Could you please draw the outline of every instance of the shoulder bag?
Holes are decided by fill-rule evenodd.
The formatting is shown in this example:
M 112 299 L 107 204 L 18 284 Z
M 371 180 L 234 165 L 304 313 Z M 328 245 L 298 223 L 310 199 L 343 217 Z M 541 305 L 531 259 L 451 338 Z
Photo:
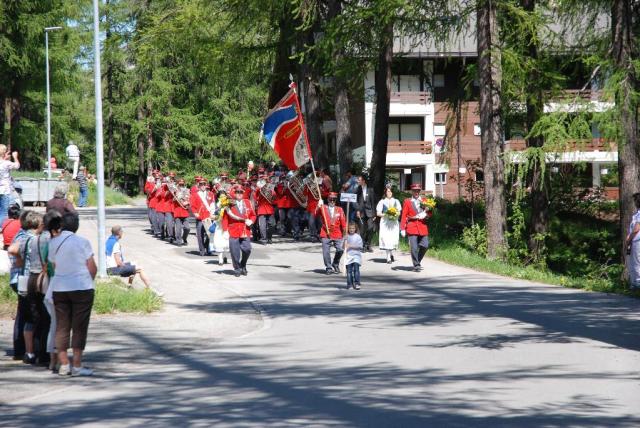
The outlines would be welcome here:
M 28 237 L 25 245 L 25 249 L 24 253 L 22 257 L 23 261 L 21 273 L 18 276 L 18 281 L 17 286 L 18 294 L 26 297 L 28 290 L 28 285 L 29 273 L 28 269 L 27 269 L 29 265 L 28 261 L 30 256 L 30 242 L 33 237 Z

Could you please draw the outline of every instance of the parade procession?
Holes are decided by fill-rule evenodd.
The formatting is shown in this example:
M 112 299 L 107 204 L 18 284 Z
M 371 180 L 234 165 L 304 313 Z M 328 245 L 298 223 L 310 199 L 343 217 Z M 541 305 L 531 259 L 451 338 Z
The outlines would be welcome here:
M 267 114 L 260 134 L 282 160 L 280 166 L 274 162 L 256 163 L 251 161 L 234 176 L 222 171 L 216 177 L 196 175 L 191 183 L 177 177 L 175 172 L 156 169 L 149 173 L 144 189 L 146 195 L 150 232 L 157 238 L 178 246 L 194 245 L 201 257 L 216 256 L 219 267 L 227 264 L 230 257 L 235 277 L 247 275 L 252 243 L 263 245 L 273 245 L 273 236 L 321 244 L 324 268 L 327 275 L 346 272 L 348 287 L 360 289 L 359 267 L 362 263 L 361 252 L 372 252 L 371 243 L 374 233 L 379 232 L 380 249 L 386 252 L 386 263 L 395 262 L 393 251 L 398 249 L 399 235 L 407 237 L 411 250 L 413 270 L 418 272 L 422 269 L 421 262 L 429 245 L 427 220 L 433 215 L 435 199 L 424 195 L 419 184 L 411 185 L 412 197 L 405 200 L 403 205 L 393 197 L 392 184 L 386 184 L 383 199 L 374 202 L 374 193 L 369 187 L 367 173 L 355 177 L 350 171 L 348 180 L 338 190 L 327 171 L 315 168 L 295 86 L 292 82 L 289 93 Z M 195 242 L 190 241 L 189 217 L 195 218 Z

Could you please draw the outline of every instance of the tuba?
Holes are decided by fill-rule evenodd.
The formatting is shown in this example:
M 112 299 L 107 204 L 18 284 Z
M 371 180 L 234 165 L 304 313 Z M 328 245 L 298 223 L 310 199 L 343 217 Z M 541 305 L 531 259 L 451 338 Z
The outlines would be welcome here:
M 285 182 L 286 187 L 298 203 L 298 204 L 304 208 L 306 208 L 307 204 L 307 197 L 304 192 L 305 185 L 303 180 L 298 174 L 297 170 L 293 175 L 287 178 Z
M 316 181 L 317 177 L 316 178 L 313 172 L 312 172 L 304 178 L 303 182 L 306 187 L 315 200 L 319 200 L 321 199 L 321 195 L 319 191 L 319 186 Z
M 258 188 L 260 193 L 263 198 L 269 202 L 269 204 L 275 204 L 275 198 L 274 196 L 275 184 L 271 181 L 267 182 L 258 182 Z

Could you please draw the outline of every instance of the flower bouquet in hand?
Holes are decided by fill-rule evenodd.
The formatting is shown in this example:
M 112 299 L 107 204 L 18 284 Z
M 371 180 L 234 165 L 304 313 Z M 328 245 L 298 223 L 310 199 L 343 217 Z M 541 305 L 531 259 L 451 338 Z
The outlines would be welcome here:
M 225 194 L 221 195 L 218 201 L 220 206 L 219 207 L 219 208 L 214 215 L 214 220 L 221 220 L 224 215 L 225 210 L 231 206 L 232 202 L 230 198 L 228 198 Z
M 389 207 L 384 214 L 384 217 L 389 220 L 394 221 L 398 220 L 399 216 L 399 212 L 397 208 L 395 207 Z
M 425 195 L 427 196 L 422 196 L 420 200 L 420 204 L 421 208 L 428 212 L 434 210 L 436 206 L 436 202 L 434 197 L 429 195 Z

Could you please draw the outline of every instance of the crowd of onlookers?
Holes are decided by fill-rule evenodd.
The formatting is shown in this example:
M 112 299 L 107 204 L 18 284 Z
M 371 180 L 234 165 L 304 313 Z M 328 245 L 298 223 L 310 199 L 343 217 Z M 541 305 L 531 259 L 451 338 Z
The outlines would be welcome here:
M 9 255 L 11 267 L 9 285 L 18 296 L 18 300 L 13 333 L 13 358 L 28 364 L 36 364 L 46 366 L 62 375 L 85 376 L 93 374 L 91 370 L 82 366 L 82 354 L 85 347 L 89 322 L 94 296 L 94 280 L 97 270 L 92 248 L 88 240 L 76 234 L 79 227 L 79 217 L 73 206 L 65 199 L 64 184 L 56 192 L 56 197 L 49 201 L 45 215 L 31 210 L 21 210 L 16 206 L 10 207 L 8 219 L 2 224 L 3 243 Z M 67 353 L 69 346 L 74 350 L 71 363 Z

